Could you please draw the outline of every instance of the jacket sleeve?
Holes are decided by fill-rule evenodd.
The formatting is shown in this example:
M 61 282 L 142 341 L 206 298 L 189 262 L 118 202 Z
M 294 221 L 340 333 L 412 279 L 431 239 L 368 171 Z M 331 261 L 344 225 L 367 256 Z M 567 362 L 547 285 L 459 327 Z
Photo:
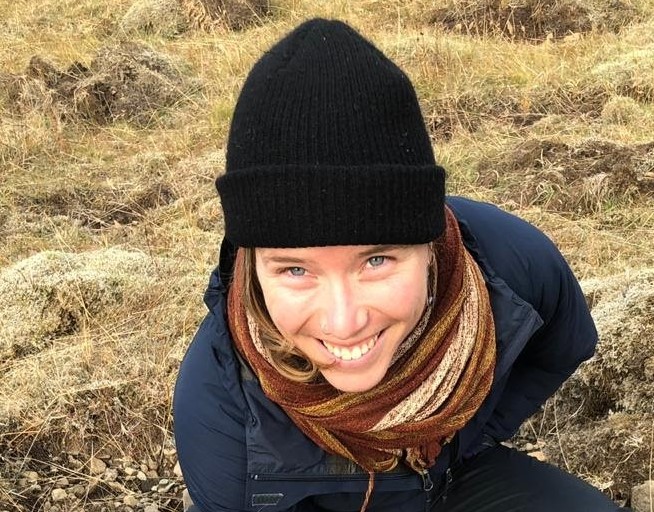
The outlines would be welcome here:
M 237 370 L 232 359 L 220 357 L 214 347 L 217 342 L 230 343 L 224 324 L 210 313 L 202 323 L 182 362 L 176 385 L 173 404 L 175 438 L 179 461 L 189 493 L 197 509 L 202 512 L 232 512 L 245 510 L 246 454 L 245 427 L 247 409 L 238 384 Z
M 538 228 L 492 205 L 455 197 L 452 202 L 456 212 L 463 217 L 467 228 L 474 238 L 475 249 L 487 265 L 521 298 L 531 305 L 544 322 L 528 341 L 513 363 L 509 375 L 502 378 L 503 391 L 496 400 L 489 418 L 485 423 L 484 432 L 497 440 L 506 440 L 514 434 L 525 419 L 534 414 L 574 371 L 580 363 L 592 356 L 597 340 L 597 333 L 582 291 L 570 267 L 555 245 Z
M 596 330 L 584 297 L 577 281 L 564 259 L 553 245 L 539 254 L 539 258 L 545 258 L 549 261 L 540 261 L 541 272 L 533 276 L 532 295 L 529 299 L 545 322 L 531 338 L 512 366 L 505 388 L 485 428 L 485 432 L 497 440 L 504 440 L 514 435 L 524 420 L 539 410 L 545 402 L 577 368 L 585 360 L 592 356 L 597 340 Z

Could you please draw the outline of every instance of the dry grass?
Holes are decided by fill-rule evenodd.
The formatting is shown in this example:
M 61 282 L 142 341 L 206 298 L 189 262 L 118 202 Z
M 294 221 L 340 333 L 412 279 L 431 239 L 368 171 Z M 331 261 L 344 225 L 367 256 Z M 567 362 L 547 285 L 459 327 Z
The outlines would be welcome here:
M 136 293 L 127 282 L 115 282 L 120 292 L 106 307 L 73 311 L 75 329 L 23 334 L 26 349 L 16 351 L 17 335 L 0 342 L 7 349 L 0 361 L 0 444 L 7 456 L 20 459 L 66 449 L 89 453 L 99 449 L 137 458 L 158 453 L 170 440 L 170 394 L 178 363 L 204 311 L 200 298 L 208 270 L 215 264 L 221 216 L 212 181 L 225 164 L 223 150 L 233 106 L 246 73 L 261 53 L 298 22 L 313 16 L 344 19 L 359 29 L 405 69 L 416 85 L 439 161 L 449 170 L 449 191 L 496 203 L 537 224 L 558 243 L 580 278 L 605 277 L 631 269 L 654 268 L 654 155 L 649 147 L 654 131 L 654 1 L 632 0 L 622 11 L 609 1 L 475 2 L 452 0 L 439 5 L 423 0 L 308 1 L 285 0 L 257 3 L 249 21 L 230 26 L 229 18 L 204 22 L 189 15 L 190 0 L 177 2 L 120 0 L 107 5 L 96 2 L 0 0 L 0 241 L 0 271 L 3 275 L 44 251 L 76 254 L 120 248 L 172 266 L 171 272 L 154 274 Z M 103 118 L 69 114 L 76 104 L 63 102 L 55 79 L 77 63 L 90 69 L 102 50 L 136 42 L 174 62 L 174 76 L 198 85 L 155 105 L 141 118 L 126 115 Z M 90 296 L 63 291 L 62 282 L 49 284 L 62 296 L 86 305 Z M 615 467 L 594 475 L 575 468 L 589 480 L 602 483 Z M 607 435 L 624 427 L 604 422 L 597 429 Z M 25 310 L 35 309 L 43 298 L 35 292 Z M 13 499 L 0 481 L 0 504 Z M 20 500 L 7 508 L 29 510 Z M 133 82 L 119 82 L 127 93 Z

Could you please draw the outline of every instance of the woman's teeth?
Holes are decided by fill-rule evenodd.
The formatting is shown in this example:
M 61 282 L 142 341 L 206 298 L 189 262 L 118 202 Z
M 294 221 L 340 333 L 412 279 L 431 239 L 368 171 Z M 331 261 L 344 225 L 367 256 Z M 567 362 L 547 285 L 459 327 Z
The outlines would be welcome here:
M 373 348 L 380 334 L 378 333 L 367 341 L 352 347 L 341 347 L 332 345 L 327 342 L 321 341 L 331 354 L 340 359 L 345 361 L 356 360 L 360 358 Z

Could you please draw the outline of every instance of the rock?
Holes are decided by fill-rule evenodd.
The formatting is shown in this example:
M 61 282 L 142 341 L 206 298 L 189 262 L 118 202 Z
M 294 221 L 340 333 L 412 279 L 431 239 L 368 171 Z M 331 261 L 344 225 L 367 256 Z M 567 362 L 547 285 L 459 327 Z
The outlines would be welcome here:
M 649 480 L 641 485 L 633 487 L 631 494 L 631 504 L 633 512 L 651 512 L 654 508 L 654 502 L 652 498 L 654 495 L 654 480 Z
M 55 482 L 55 485 L 59 488 L 65 488 L 69 486 L 71 484 L 70 483 L 67 477 L 62 477 Z
M 180 478 L 183 478 L 183 476 L 179 462 L 176 462 L 173 471 L 176 476 Z
M 68 496 L 66 491 L 62 489 L 57 488 L 52 491 L 51 495 L 54 502 L 57 502 L 65 500 Z
M 137 498 L 133 495 L 126 495 L 123 499 L 123 504 L 129 507 L 133 508 L 137 506 L 139 502 Z
M 137 470 L 132 467 L 128 466 L 126 466 L 123 470 L 126 476 L 132 476 L 136 475 L 137 471 Z
M 83 497 L 86 493 L 86 489 L 84 485 L 80 484 L 75 485 L 69 489 L 72 494 L 79 498 Z
M 187 489 L 184 489 L 182 497 L 183 507 L 184 511 L 188 509 L 194 505 L 189 493 Z
M 534 451 L 527 454 L 529 455 L 529 456 L 536 459 L 537 460 L 543 462 L 547 461 L 547 456 L 541 451 Z
M 30 482 L 36 482 L 39 478 L 39 474 L 35 471 L 25 471 L 24 473 L 23 471 L 23 476 Z
M 138 471 L 136 475 L 138 480 L 142 481 L 146 481 L 147 479 L 147 478 L 146 474 L 142 471 Z
M 73 456 L 69 454 L 68 457 L 68 463 L 72 469 L 78 470 L 82 468 L 84 465 L 82 462 Z
M 89 466 L 91 474 L 95 475 L 99 475 L 104 473 L 107 468 L 106 463 L 99 458 L 91 457 L 89 462 Z
M 118 476 L 118 470 L 114 468 L 108 468 L 104 473 L 103 478 L 105 481 L 110 482 L 114 482 L 117 480 Z
M 144 512 L 159 512 L 158 506 L 153 504 L 152 504 L 150 505 L 149 505 L 144 508 Z

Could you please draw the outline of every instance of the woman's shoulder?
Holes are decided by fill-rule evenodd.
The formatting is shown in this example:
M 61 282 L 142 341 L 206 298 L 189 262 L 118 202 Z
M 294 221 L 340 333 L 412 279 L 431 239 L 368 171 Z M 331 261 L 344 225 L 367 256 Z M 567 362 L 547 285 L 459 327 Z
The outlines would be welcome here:
M 449 197 L 448 202 L 458 220 L 466 246 L 481 265 L 490 272 L 505 281 L 514 292 L 534 306 L 545 319 L 550 317 L 564 296 L 583 300 L 576 278 L 565 259 L 557 247 L 540 229 L 523 219 L 494 205 L 459 197 Z

